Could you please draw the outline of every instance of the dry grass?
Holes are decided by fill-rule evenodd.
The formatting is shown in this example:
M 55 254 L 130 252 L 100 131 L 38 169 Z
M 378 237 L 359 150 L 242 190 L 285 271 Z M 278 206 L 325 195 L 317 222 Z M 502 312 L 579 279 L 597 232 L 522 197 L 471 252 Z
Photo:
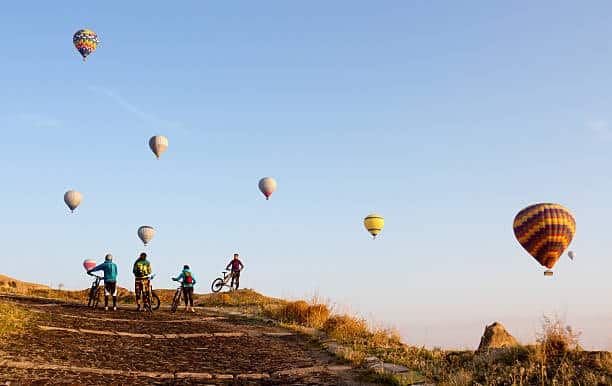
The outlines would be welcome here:
M 28 328 L 30 316 L 24 309 L 12 303 L 8 302 L 0 301 L 0 338 L 4 337 L 10 334 L 20 333 L 24 331 Z

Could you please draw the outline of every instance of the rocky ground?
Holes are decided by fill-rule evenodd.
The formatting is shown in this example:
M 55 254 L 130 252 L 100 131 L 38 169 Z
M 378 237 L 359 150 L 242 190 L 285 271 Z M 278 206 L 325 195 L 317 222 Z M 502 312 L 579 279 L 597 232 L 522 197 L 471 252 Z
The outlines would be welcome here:
M 6 384 L 198 384 L 345 385 L 368 384 L 359 380 L 361 375 L 358 371 L 335 359 L 300 335 L 254 320 L 223 315 L 201 310 L 195 313 L 178 312 L 174 314 L 162 309 L 151 313 L 137 313 L 132 306 L 122 307 L 117 311 L 92 310 L 80 305 L 21 297 L 0 300 L 13 302 L 32 311 L 33 321 L 27 333 L 3 338 L 0 342 L 0 380 Z

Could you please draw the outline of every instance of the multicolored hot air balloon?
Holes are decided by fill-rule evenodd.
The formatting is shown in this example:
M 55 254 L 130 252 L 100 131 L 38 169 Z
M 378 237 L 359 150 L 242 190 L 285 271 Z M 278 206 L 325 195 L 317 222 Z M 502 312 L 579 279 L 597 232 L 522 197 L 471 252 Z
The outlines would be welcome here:
M 149 146 L 154 154 L 159 159 L 162 153 L 167 149 L 168 145 L 168 140 L 166 137 L 159 135 L 150 138 L 149 142 Z
M 145 246 L 151 241 L 155 234 L 155 229 L 150 226 L 141 226 L 138 230 L 138 236 L 144 244 Z
M 86 60 L 87 56 L 94 52 L 99 44 L 99 40 L 98 35 L 94 31 L 87 29 L 79 29 L 73 36 L 73 43 L 75 47 L 81 55 L 84 61 Z
M 64 201 L 71 211 L 72 213 L 79 206 L 82 201 L 82 194 L 79 192 L 72 190 L 68 190 L 64 195 Z
M 89 271 L 91 269 L 95 268 L 97 264 L 95 260 L 90 259 L 86 259 L 83 263 L 83 267 L 84 267 L 86 271 Z
M 549 203 L 542 203 L 529 206 L 522 210 L 516 215 L 513 225 L 514 233 L 518 241 L 525 249 L 530 254 L 543 266 L 549 269 L 543 273 L 547 276 L 554 274 L 550 270 L 567 248 L 573 239 L 576 229 L 576 222 L 571 212 L 561 205 Z
M 265 177 L 261 179 L 260 180 L 258 185 L 261 192 L 265 195 L 267 201 L 270 197 L 277 187 L 277 184 L 274 178 L 270 177 Z
M 364 219 L 364 225 L 367 230 L 373 237 L 374 240 L 377 235 L 381 232 L 384 226 L 384 219 L 381 215 L 374 213 L 367 215 Z

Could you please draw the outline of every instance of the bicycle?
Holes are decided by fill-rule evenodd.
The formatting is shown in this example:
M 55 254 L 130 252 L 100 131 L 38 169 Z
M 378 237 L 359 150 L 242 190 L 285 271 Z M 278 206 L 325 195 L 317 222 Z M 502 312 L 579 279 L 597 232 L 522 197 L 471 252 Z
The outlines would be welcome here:
M 142 305 L 146 311 L 151 312 L 160 308 L 160 300 L 157 294 L 153 290 L 151 281 L 155 278 L 155 275 L 151 275 L 151 276 L 147 278 L 147 285 L 143 286 L 142 294 Z
M 230 288 L 230 292 L 233 288 L 229 283 L 233 275 L 232 272 L 224 271 L 222 271 L 223 277 L 223 278 L 219 277 L 215 279 L 212 283 L 211 289 L 213 293 L 217 293 L 218 292 L 225 286 Z
M 178 308 L 180 304 L 181 297 L 183 292 L 183 282 L 179 281 L 180 284 L 175 293 L 173 299 L 171 307 L 171 313 L 175 313 Z
M 93 274 L 89 274 L 95 277 L 94 281 L 90 289 L 88 299 L 88 303 L 87 307 L 94 309 L 98 306 L 102 289 L 100 285 L 100 281 L 103 280 L 103 277 Z

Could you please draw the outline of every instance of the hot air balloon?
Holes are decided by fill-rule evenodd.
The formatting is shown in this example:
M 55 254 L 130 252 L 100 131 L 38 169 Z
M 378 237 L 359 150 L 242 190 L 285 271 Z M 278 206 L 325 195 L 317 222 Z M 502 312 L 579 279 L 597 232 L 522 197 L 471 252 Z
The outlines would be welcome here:
M 89 271 L 91 269 L 95 268 L 97 264 L 95 260 L 90 259 L 86 259 L 83 263 L 83 267 L 84 267 L 86 271 Z
M 141 226 L 138 230 L 138 237 L 141 239 L 145 246 L 151 241 L 155 234 L 155 229 L 150 226 Z
M 157 158 L 158 160 L 161 155 L 167 148 L 168 146 L 168 141 L 166 137 L 159 135 L 158 136 L 154 136 L 150 138 L 149 142 L 149 146 Z
M 261 192 L 265 195 L 267 201 L 270 197 L 277 187 L 277 184 L 274 178 L 270 177 L 265 177 L 259 180 L 259 188 Z
M 575 253 L 574 251 L 569 251 L 568 253 L 568 257 L 572 260 L 574 259 L 576 254 Z
M 71 212 L 75 212 L 73 211 L 79 206 L 82 201 L 82 194 L 79 192 L 72 190 L 68 190 L 64 195 L 64 200 L 67 206 L 70 208 Z
M 75 47 L 81 55 L 84 62 L 88 56 L 95 51 L 99 42 L 99 39 L 97 35 L 94 31 L 87 29 L 81 29 L 76 32 L 73 36 L 73 43 Z
M 364 225 L 367 230 L 373 237 L 374 240 L 377 235 L 381 232 L 384 226 L 384 218 L 380 214 L 372 213 L 364 218 Z
M 548 203 L 543 203 L 530 206 L 522 210 L 516 215 L 513 225 L 514 233 L 518 241 L 525 249 L 530 254 L 543 266 L 549 268 L 543 274 L 550 277 L 553 273 L 551 269 L 570 244 L 576 231 L 576 222 L 571 212 L 561 205 Z

